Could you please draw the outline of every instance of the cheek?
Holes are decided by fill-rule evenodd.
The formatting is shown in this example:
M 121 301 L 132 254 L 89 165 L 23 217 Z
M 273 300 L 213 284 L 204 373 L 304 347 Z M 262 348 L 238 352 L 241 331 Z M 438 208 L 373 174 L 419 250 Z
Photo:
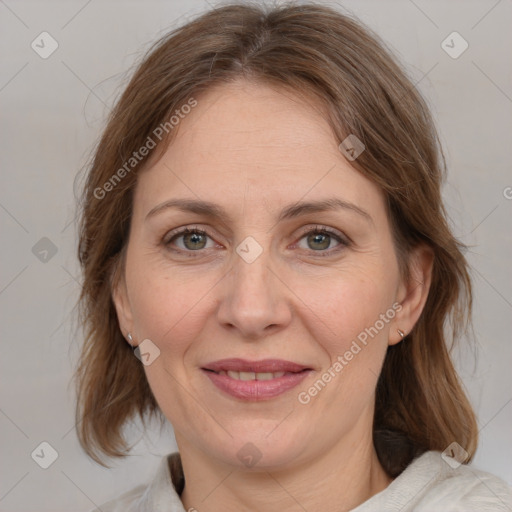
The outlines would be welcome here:
M 391 308 L 393 300 L 392 283 L 380 266 L 376 266 L 370 272 L 368 267 L 363 270 L 352 266 L 315 280 L 307 279 L 302 280 L 303 287 L 296 289 L 298 296 L 305 297 L 304 303 L 308 305 L 302 309 L 301 317 L 308 322 L 307 328 L 314 334 L 314 338 L 320 343 L 332 359 L 349 350 L 354 340 L 359 340 L 363 347 L 366 340 L 386 340 L 389 327 L 388 323 L 381 320 L 382 315 Z M 386 320 L 390 320 L 392 316 L 388 315 Z
M 339 416 L 341 412 L 357 417 L 365 407 L 370 407 L 377 381 L 388 344 L 389 323 L 394 316 L 392 285 L 391 276 L 382 271 L 382 267 L 376 265 L 371 273 L 368 266 L 363 273 L 353 267 L 337 277 L 326 278 L 323 286 L 317 282 L 311 290 L 307 300 L 312 309 L 307 315 L 309 322 L 308 328 L 325 355 L 324 364 L 317 377 L 312 388 L 302 389 L 305 393 L 301 398 L 309 403 L 314 411 L 321 416 L 336 431 L 339 427 Z
M 208 301 L 208 296 L 202 298 L 213 285 L 208 288 L 208 283 L 205 279 L 195 278 L 188 272 L 178 271 L 173 268 L 162 269 L 160 265 L 153 266 L 149 261 L 138 261 L 134 258 L 132 269 L 127 266 L 127 280 L 131 297 L 131 304 L 135 327 L 137 333 L 139 337 L 151 339 L 160 349 L 168 352 L 179 353 L 184 352 L 197 336 L 200 331 Z
M 147 380 L 161 409 L 174 426 L 183 425 L 183 430 L 192 424 L 204 425 L 206 430 L 211 420 L 200 407 L 196 407 L 194 400 L 190 401 L 190 392 L 184 392 L 184 386 L 190 377 L 187 361 L 187 353 L 199 337 L 210 312 L 206 284 L 207 278 L 193 278 L 191 273 L 177 271 L 176 269 L 162 268 L 161 263 L 153 264 L 150 257 L 146 260 L 133 258 L 131 272 L 127 261 L 127 280 L 131 295 L 131 304 L 135 328 L 140 339 L 149 339 L 156 344 L 160 351 L 160 357 L 153 363 L 144 367 Z

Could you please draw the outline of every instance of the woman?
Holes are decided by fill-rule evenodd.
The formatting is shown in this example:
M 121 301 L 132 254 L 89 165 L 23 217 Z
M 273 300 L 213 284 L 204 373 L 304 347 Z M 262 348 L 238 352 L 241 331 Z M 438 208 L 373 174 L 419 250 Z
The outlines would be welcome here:
M 103 511 L 331 510 L 364 512 L 387 510 L 510 510 L 511 491 L 501 479 L 467 466 L 477 447 L 476 419 L 446 349 L 471 318 L 471 285 L 461 245 L 448 229 L 440 191 L 445 161 L 426 103 L 377 37 L 359 24 L 329 8 L 312 5 L 283 6 L 272 9 L 233 4 L 209 12 L 159 41 L 144 59 L 112 113 L 93 160 L 84 193 L 79 254 L 85 278 L 81 301 L 86 338 L 78 371 L 78 435 L 87 454 L 104 466 L 101 455 L 120 457 L 128 453 L 121 427 L 134 416 L 158 415 L 172 423 L 179 451 L 164 458 L 150 486 L 142 485 L 101 507 Z

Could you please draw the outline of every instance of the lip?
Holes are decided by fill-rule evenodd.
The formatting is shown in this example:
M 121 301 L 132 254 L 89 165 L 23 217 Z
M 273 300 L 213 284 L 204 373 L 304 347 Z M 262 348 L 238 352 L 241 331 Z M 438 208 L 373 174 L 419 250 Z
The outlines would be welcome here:
M 308 366 L 289 361 L 277 359 L 268 359 L 257 361 L 253 361 L 237 358 L 233 358 L 229 359 L 224 359 L 209 363 L 203 366 L 203 369 L 210 370 L 215 372 L 226 371 L 239 371 L 260 373 L 261 372 L 279 372 L 281 371 L 295 373 L 311 368 Z
M 313 371 L 310 367 L 289 361 L 274 359 L 269 359 L 258 361 L 250 361 L 242 359 L 223 359 L 205 365 L 201 370 L 218 389 L 231 396 L 246 401 L 258 401 L 267 400 L 279 396 L 295 387 L 307 377 Z M 216 372 L 225 372 L 230 371 L 264 373 L 286 372 L 283 376 L 267 380 L 251 380 L 245 381 L 232 378 L 227 375 Z

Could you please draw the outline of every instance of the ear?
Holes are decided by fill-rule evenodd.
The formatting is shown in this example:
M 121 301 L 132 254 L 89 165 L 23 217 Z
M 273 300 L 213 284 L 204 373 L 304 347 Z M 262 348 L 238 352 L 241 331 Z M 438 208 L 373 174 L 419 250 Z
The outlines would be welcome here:
M 119 264 L 116 268 L 113 274 L 111 290 L 112 288 L 112 299 L 114 303 L 118 319 L 120 329 L 126 339 L 128 332 L 133 333 L 133 317 L 128 295 L 124 273 L 120 269 L 120 267 L 124 267 L 120 261 Z
M 409 258 L 409 266 L 410 272 L 408 281 L 400 283 L 397 295 L 398 300 L 402 307 L 397 313 L 394 319 L 394 324 L 390 334 L 389 345 L 394 345 L 403 340 L 399 333 L 398 329 L 406 335 L 412 331 L 422 312 L 426 302 L 430 288 L 432 276 L 432 271 L 434 259 L 434 252 L 429 246 L 422 244 L 414 248 Z

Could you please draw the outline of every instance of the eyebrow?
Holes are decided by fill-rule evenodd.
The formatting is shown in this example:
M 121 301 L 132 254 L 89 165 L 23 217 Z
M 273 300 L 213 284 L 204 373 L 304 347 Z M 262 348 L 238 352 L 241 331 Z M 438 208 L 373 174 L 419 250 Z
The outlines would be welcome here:
M 343 209 L 357 213 L 368 221 L 373 224 L 373 219 L 366 211 L 354 204 L 338 198 L 329 198 L 324 200 L 304 202 L 304 201 L 291 204 L 282 209 L 277 220 L 279 222 L 291 219 L 312 213 L 318 213 Z M 231 219 L 228 213 L 220 206 L 212 202 L 200 200 L 183 198 L 169 200 L 154 207 L 146 216 L 146 220 L 170 208 L 175 208 L 181 211 L 210 217 L 228 225 Z

